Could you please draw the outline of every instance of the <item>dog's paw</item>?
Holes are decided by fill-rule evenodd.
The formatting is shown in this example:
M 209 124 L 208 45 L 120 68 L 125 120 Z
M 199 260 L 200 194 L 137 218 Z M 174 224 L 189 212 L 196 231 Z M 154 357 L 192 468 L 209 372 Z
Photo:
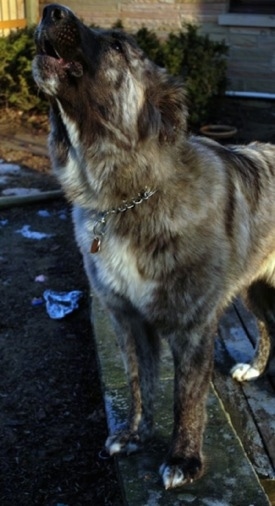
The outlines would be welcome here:
M 260 375 L 260 371 L 249 364 L 243 363 L 238 363 L 230 370 L 231 374 L 234 379 L 240 382 L 252 380 L 258 378 Z
M 192 458 L 174 458 L 169 459 L 169 461 L 162 464 L 159 470 L 165 489 L 175 488 L 186 484 L 191 483 L 202 475 L 203 469 L 202 461 L 198 458 L 194 457 Z
M 116 434 L 108 437 L 105 443 L 105 449 L 111 456 L 117 454 L 124 454 L 129 455 L 138 451 L 142 448 L 142 443 L 139 434 L 136 432 L 120 432 Z

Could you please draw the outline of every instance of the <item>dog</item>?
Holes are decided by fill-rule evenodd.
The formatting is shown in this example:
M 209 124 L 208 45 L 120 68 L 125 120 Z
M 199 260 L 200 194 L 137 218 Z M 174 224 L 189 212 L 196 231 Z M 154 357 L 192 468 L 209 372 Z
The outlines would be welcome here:
M 174 394 L 174 424 L 169 451 L 159 471 L 166 490 L 199 479 L 204 469 L 202 442 L 206 420 L 205 407 L 213 365 L 213 342 L 219 319 L 224 309 L 237 294 L 243 294 L 259 320 L 261 336 L 252 364 L 237 364 L 232 373 L 240 382 L 256 377 L 265 370 L 272 347 L 271 327 L 274 323 L 275 287 L 275 146 L 263 143 L 226 147 L 206 138 L 188 135 L 186 98 L 183 83 L 149 60 L 129 35 L 118 31 L 87 28 L 67 7 L 54 4 L 45 7 L 35 35 L 37 50 L 33 63 L 33 75 L 38 87 L 49 97 L 51 130 L 49 137 L 49 150 L 53 168 L 73 209 L 75 233 L 90 283 L 112 320 L 122 352 L 131 395 L 128 421 L 126 429 L 108 437 L 106 447 L 109 454 L 130 453 L 141 448 L 153 434 L 153 404 L 157 383 L 161 338 L 169 343 L 175 371 Z

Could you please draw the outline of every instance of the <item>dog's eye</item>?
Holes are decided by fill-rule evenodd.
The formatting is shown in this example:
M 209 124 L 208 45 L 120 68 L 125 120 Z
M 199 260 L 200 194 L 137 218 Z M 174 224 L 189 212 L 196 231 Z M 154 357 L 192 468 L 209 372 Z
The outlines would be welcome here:
M 124 52 L 123 51 L 122 45 L 119 40 L 114 40 L 111 45 L 111 48 L 116 51 L 120 53 Z

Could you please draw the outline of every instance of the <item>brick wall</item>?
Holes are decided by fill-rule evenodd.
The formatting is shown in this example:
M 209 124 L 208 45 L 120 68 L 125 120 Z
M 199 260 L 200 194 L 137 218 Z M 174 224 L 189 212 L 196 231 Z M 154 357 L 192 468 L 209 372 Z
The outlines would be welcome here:
M 108 27 L 120 19 L 127 30 L 135 30 L 144 25 L 153 29 L 166 31 L 179 29 L 184 22 L 205 21 L 215 21 L 220 13 L 224 12 L 224 1 L 217 0 L 132 0 L 66 0 L 65 4 L 73 10 L 80 17 L 88 23 L 92 23 L 104 27 Z M 40 0 L 40 6 L 49 3 L 48 0 Z
M 241 15 L 227 15 L 228 0 L 103 0 L 67 0 L 63 2 L 69 7 L 82 19 L 89 24 L 93 24 L 103 27 L 111 27 L 117 20 L 121 20 L 126 30 L 134 31 L 142 26 L 146 26 L 162 36 L 166 32 L 179 30 L 184 22 L 192 22 L 200 24 L 202 32 L 208 33 L 211 38 L 217 40 L 225 39 L 230 48 L 228 64 L 228 76 L 230 80 L 230 88 L 234 90 L 264 92 L 275 93 L 275 16 Z M 50 2 L 47 0 L 40 0 L 40 14 L 44 5 Z

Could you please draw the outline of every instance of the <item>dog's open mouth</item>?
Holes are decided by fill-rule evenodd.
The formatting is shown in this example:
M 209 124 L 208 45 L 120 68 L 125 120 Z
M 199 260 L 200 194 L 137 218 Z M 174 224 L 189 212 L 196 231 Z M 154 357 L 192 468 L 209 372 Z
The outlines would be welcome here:
M 43 56 L 43 55 L 51 57 L 59 60 L 63 60 L 62 58 L 56 49 L 53 45 L 49 40 L 46 39 L 40 42 L 39 43 L 37 49 L 37 53 Z
M 46 61 L 48 66 L 52 63 L 55 69 L 57 65 L 63 70 L 67 71 L 69 75 L 76 77 L 81 77 L 83 74 L 83 67 L 81 63 L 69 58 L 67 54 L 62 57 L 61 50 L 54 45 L 45 35 L 44 37 L 40 37 L 40 39 L 36 41 L 37 45 L 37 55 Z

